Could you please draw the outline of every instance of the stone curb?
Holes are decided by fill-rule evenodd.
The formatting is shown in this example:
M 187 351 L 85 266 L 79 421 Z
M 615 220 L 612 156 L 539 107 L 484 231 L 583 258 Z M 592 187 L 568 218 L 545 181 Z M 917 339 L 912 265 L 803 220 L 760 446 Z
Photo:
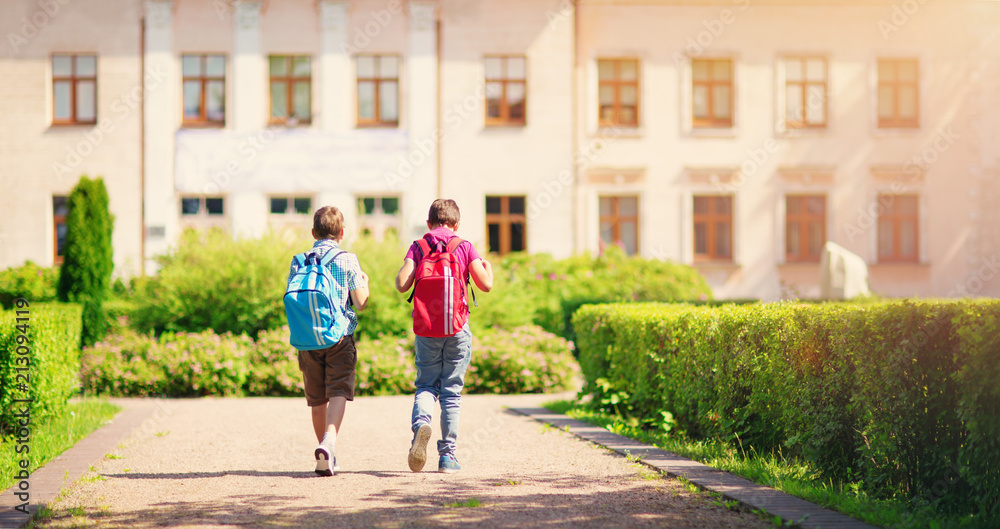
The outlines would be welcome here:
M 95 431 L 30 475 L 28 479 L 30 496 L 26 514 L 14 509 L 23 503 L 15 494 L 18 490 L 18 483 L 0 494 L 0 529 L 19 529 L 28 523 L 38 511 L 56 499 L 63 487 L 75 483 L 92 465 L 100 460 L 148 419 L 152 418 L 159 407 L 156 401 L 148 399 L 110 399 L 111 402 L 124 408 L 109 423 Z
M 510 410 L 569 432 L 580 438 L 605 447 L 620 454 L 639 458 L 640 462 L 671 476 L 682 477 L 704 489 L 722 494 L 725 498 L 738 501 L 746 507 L 762 510 L 805 529 L 876 529 L 875 527 L 845 515 L 769 487 L 764 486 L 663 450 L 568 417 L 543 408 L 510 408 Z

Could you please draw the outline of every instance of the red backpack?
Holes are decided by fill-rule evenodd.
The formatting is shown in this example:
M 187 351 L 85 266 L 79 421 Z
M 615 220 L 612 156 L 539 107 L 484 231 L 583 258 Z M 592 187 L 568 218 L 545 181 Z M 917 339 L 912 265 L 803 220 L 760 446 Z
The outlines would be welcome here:
M 424 237 L 417 240 L 421 253 L 416 265 L 413 290 L 408 301 L 413 302 L 413 330 L 416 335 L 427 337 L 445 337 L 452 336 L 462 330 L 468 320 L 469 309 L 466 296 L 466 279 L 463 275 L 456 257 L 453 253 L 463 241 L 454 235 L 443 249 L 440 242 L 436 243 L 434 251 Z

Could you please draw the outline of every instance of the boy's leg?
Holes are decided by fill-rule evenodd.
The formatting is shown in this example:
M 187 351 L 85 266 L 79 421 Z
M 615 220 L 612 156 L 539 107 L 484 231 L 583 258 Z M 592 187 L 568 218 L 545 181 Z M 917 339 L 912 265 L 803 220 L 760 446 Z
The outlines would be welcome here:
M 415 340 L 415 363 L 417 371 L 417 377 L 415 383 L 416 389 L 411 419 L 411 429 L 414 435 L 408 455 L 408 465 L 412 471 L 417 472 L 421 470 L 426 462 L 426 447 L 431 435 L 430 423 L 434 404 L 437 400 L 440 390 L 441 356 L 444 339 L 440 338 L 429 338 L 417 336 Z
M 323 351 L 325 394 L 329 400 L 328 404 L 313 409 L 313 424 L 319 439 L 319 445 L 316 450 L 317 473 L 330 476 L 337 468 L 334 451 L 340 427 L 345 413 L 347 401 L 354 399 L 355 373 L 357 357 L 353 336 L 348 335 L 343 337 L 337 344 Z
M 431 338 L 416 336 L 415 341 L 415 364 L 417 372 L 415 384 L 416 389 L 411 420 L 411 429 L 416 430 L 420 424 L 430 424 L 434 406 L 440 392 L 440 378 L 442 370 L 442 352 L 446 338 Z
M 452 337 L 448 338 L 443 350 L 443 354 L 440 395 L 442 439 L 438 443 L 438 450 L 441 457 L 449 456 L 454 458 L 457 441 L 461 400 L 461 394 L 464 387 L 464 378 L 471 361 L 472 334 L 468 324 L 458 333 Z

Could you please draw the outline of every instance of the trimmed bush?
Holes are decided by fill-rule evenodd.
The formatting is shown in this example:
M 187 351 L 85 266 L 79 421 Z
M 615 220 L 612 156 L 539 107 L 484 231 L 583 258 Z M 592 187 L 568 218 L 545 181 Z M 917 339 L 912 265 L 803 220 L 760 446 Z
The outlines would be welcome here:
M 57 286 L 59 278 L 59 268 L 42 268 L 29 260 L 24 265 L 0 271 L 0 306 L 4 309 L 12 309 L 15 299 L 22 298 L 34 303 L 53 301 L 57 298 Z
M 125 328 L 93 347 L 84 350 L 82 372 L 86 392 L 113 396 L 184 396 L 217 395 L 302 396 L 302 386 L 297 353 L 288 343 L 288 332 L 286 328 L 262 332 L 256 342 L 243 335 L 200 333 L 165 333 L 158 338 L 140 334 Z M 488 333 L 474 343 L 473 359 L 467 379 L 466 391 L 470 393 L 534 393 L 563 390 L 573 386 L 578 370 L 568 342 L 532 326 L 509 332 Z M 412 393 L 415 376 L 413 338 L 388 338 L 358 341 L 357 395 L 383 395 Z
M 649 426 L 680 431 L 694 438 L 722 438 L 763 453 L 779 449 L 813 462 L 825 477 L 852 483 L 877 496 L 910 499 L 950 512 L 1000 516 L 1000 301 L 902 301 L 861 305 L 789 303 L 711 308 L 651 304 L 587 306 L 574 316 L 587 392 L 596 406 L 640 419 Z
M 0 312 L 0 433 L 9 433 L 14 422 L 14 414 L 24 408 L 22 403 L 14 404 L 13 399 L 31 398 L 30 414 L 32 423 L 40 422 L 60 413 L 70 397 L 77 392 L 79 385 L 80 355 L 79 351 L 80 337 L 81 308 L 76 305 L 53 303 L 33 303 L 23 308 Z M 27 330 L 28 344 L 17 343 L 23 330 Z M 17 348 L 23 345 L 31 350 L 27 355 L 17 355 Z M 27 329 L 18 326 L 26 323 L 16 321 L 18 317 L 28 317 Z M 16 359 L 26 356 L 30 364 L 26 366 Z M 28 395 L 24 395 L 22 384 L 26 384 L 29 389 Z M 16 310 L 29 311 L 27 315 L 18 315 Z M 29 367 L 27 372 L 17 370 L 25 367 Z M 28 375 L 27 381 L 17 375 Z
M 214 229 L 205 231 L 187 230 L 181 235 L 177 248 L 168 254 L 157 259 L 161 268 L 157 276 L 135 283 L 136 309 L 133 313 L 133 325 L 142 332 L 199 332 L 210 330 L 219 333 L 247 334 L 255 338 L 263 330 L 277 328 L 286 323 L 283 300 L 292 255 L 309 247 L 309 243 L 301 239 L 287 239 L 273 232 L 257 239 L 245 238 L 236 239 L 220 230 Z
M 671 262 L 626 255 L 619 247 L 610 246 L 597 258 L 586 253 L 557 261 L 548 255 L 513 254 L 503 259 L 495 269 L 499 287 L 487 297 L 487 314 L 490 310 L 503 311 L 495 318 L 500 321 L 511 320 L 505 327 L 510 328 L 527 323 L 535 323 L 550 332 L 571 340 L 575 339 L 571 318 L 574 312 L 584 304 L 636 301 L 695 301 L 712 299 L 711 290 L 704 278 L 692 267 Z M 526 323 L 522 319 L 525 314 L 530 318 Z M 498 303 L 496 296 L 505 300 Z
M 135 310 L 130 310 L 134 327 L 141 332 L 199 332 L 210 329 L 218 333 L 231 332 L 256 337 L 263 331 L 286 325 L 282 300 L 291 256 L 311 248 L 312 240 L 271 234 L 258 239 L 236 239 L 218 230 L 203 232 L 185 231 L 176 249 L 158 259 L 161 267 L 157 277 L 133 280 Z M 585 255 L 555 261 L 550 255 L 513 254 L 496 261 L 494 290 L 487 294 L 476 292 L 479 307 L 471 306 L 471 319 L 477 328 L 513 329 L 533 324 L 572 340 L 571 315 L 580 305 L 593 302 L 703 300 L 712 298 L 709 286 L 693 268 L 673 263 L 627 256 L 615 246 L 596 258 Z M 407 295 L 396 292 L 393 284 L 407 248 L 399 239 L 389 235 L 381 241 L 365 236 L 344 240 L 344 248 L 357 254 L 364 271 L 369 275 L 370 299 L 357 332 L 360 340 L 407 336 L 412 326 L 411 305 L 406 303 Z M 254 256 L 250 260 L 233 256 Z
M 466 380 L 466 391 L 470 393 L 537 393 L 566 390 L 574 387 L 580 369 L 572 354 L 572 343 L 531 324 L 507 331 L 485 332 L 473 343 L 473 358 Z
M 82 320 L 83 324 L 81 337 L 83 345 L 90 345 L 104 336 L 105 329 L 102 302 L 108 290 L 113 266 L 112 237 L 114 218 L 109 209 L 109 197 L 102 178 L 90 179 L 84 175 L 68 196 L 67 231 L 64 252 L 64 261 L 60 269 L 58 296 L 61 301 L 83 303 Z

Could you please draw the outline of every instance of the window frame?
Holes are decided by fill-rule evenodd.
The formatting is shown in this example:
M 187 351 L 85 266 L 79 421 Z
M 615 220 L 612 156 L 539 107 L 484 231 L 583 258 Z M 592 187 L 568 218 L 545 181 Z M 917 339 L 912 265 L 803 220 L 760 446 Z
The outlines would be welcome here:
M 694 263 L 735 263 L 735 248 L 736 244 L 734 224 L 735 196 L 731 194 L 691 194 L 692 220 L 692 252 Z M 729 226 L 729 255 L 720 257 L 717 252 L 718 247 L 717 240 L 716 226 L 720 219 L 725 219 Z M 706 223 L 706 248 L 709 253 L 697 253 L 697 228 L 700 223 Z M 729 212 L 726 216 L 718 213 L 715 202 L 722 199 L 729 200 Z M 700 198 L 709 199 L 708 213 L 698 213 L 694 203 Z
M 626 255 L 641 255 L 641 232 L 640 228 L 641 208 L 641 196 L 638 194 L 600 194 L 598 198 L 598 238 L 599 244 L 609 245 L 602 240 L 600 226 L 606 222 L 611 223 L 612 233 L 612 238 L 611 245 L 615 245 L 619 242 L 623 242 L 621 238 L 621 224 L 627 220 L 635 224 L 635 254 L 630 254 L 626 251 Z M 620 198 L 630 198 L 636 200 L 636 210 L 634 215 L 624 216 L 621 213 Z M 612 215 L 601 215 L 600 205 L 601 199 L 612 199 Z
M 367 230 L 375 236 L 377 240 L 381 240 L 389 229 L 394 230 L 398 237 L 402 235 L 403 221 L 403 196 L 394 194 L 355 194 L 357 206 L 358 233 L 363 233 Z M 396 212 L 391 214 L 385 212 L 382 202 L 385 199 L 393 199 L 397 200 Z M 363 201 L 369 198 L 375 200 L 372 213 L 365 213 Z M 374 232 L 375 228 L 381 231 Z
M 735 127 L 736 77 L 736 67 L 735 60 L 730 57 L 697 57 L 691 59 L 691 116 L 693 129 L 731 129 Z M 724 120 L 714 118 L 715 100 L 713 88 L 717 85 L 729 85 L 729 116 Z M 696 114 L 695 108 L 696 92 L 699 85 L 705 85 L 708 90 L 708 112 L 709 118 L 699 118 Z M 714 74 L 713 64 L 717 62 L 729 62 L 729 80 L 716 82 L 713 78 Z M 696 62 L 709 62 L 709 81 L 698 81 L 695 76 Z
M 94 53 L 53 53 L 50 57 L 50 62 L 52 98 L 52 117 L 51 124 L 59 126 L 71 125 L 92 125 L 97 123 L 98 109 L 98 55 Z M 93 82 L 94 88 L 93 100 L 94 116 L 92 120 L 81 120 L 77 118 L 77 95 L 78 83 L 87 81 Z M 57 119 L 56 114 L 56 82 L 68 82 L 70 86 L 70 119 Z M 94 57 L 94 76 L 76 76 L 76 62 L 77 57 Z M 70 76 L 56 75 L 53 63 L 56 57 L 70 57 L 71 71 Z
M 876 125 L 878 129 L 919 129 L 921 121 L 921 71 L 919 58 L 913 57 L 880 57 L 876 59 L 875 70 L 876 81 L 875 85 L 875 109 Z M 910 119 L 904 119 L 900 117 L 900 88 L 906 86 L 912 86 L 915 95 L 914 106 L 914 117 Z M 888 87 L 892 89 L 893 97 L 893 118 L 883 118 L 881 114 L 880 95 L 883 87 Z M 914 68 L 914 81 L 899 81 L 899 69 L 902 62 L 913 62 Z M 895 77 L 894 81 L 885 81 L 881 74 L 882 63 L 892 63 Z
M 484 200 L 485 222 L 487 251 L 503 256 L 513 252 L 511 248 L 513 224 L 520 223 L 522 227 L 522 249 L 516 251 L 523 252 L 528 252 L 527 217 L 527 195 L 485 195 Z M 499 248 L 497 252 L 492 252 L 490 246 L 489 228 L 491 224 L 499 224 Z M 516 214 L 510 212 L 510 198 L 520 198 L 524 203 L 524 213 Z M 500 198 L 500 213 L 489 213 L 485 203 L 492 198 Z
M 217 53 L 190 53 L 181 55 L 181 101 L 182 127 L 222 127 L 226 126 L 227 82 L 228 60 L 227 54 Z M 210 82 L 221 82 L 223 91 L 222 120 L 214 120 L 209 118 L 206 102 L 207 84 Z M 184 85 L 189 82 L 199 82 L 199 100 L 200 116 L 196 118 L 188 118 L 184 106 Z M 188 76 L 183 74 L 183 62 L 186 57 L 198 57 L 200 64 L 201 75 L 196 76 Z M 209 57 L 220 57 L 223 61 L 223 72 L 221 77 L 207 75 L 207 61 Z
M 810 222 L 819 221 L 822 228 L 821 237 L 821 242 L 825 244 L 827 236 L 827 214 L 828 210 L 827 195 L 823 193 L 788 193 L 784 195 L 785 203 L 784 262 L 789 263 L 819 263 L 822 255 L 822 243 L 818 254 L 814 256 L 807 254 L 810 240 L 808 227 Z M 805 252 L 798 255 L 790 254 L 790 249 L 787 243 L 790 231 L 790 226 L 794 223 L 799 225 L 799 246 Z M 806 200 L 812 198 L 822 198 L 823 208 L 822 213 L 808 213 L 806 206 Z M 793 198 L 803 201 L 799 213 L 791 213 L 788 207 L 788 201 Z
M 827 57 L 820 55 L 785 55 L 782 59 L 783 65 L 785 94 L 783 111 L 784 123 L 784 128 L 790 130 L 817 130 L 829 128 L 829 93 L 830 87 L 829 64 Z M 809 123 L 806 110 L 809 106 L 809 86 L 822 86 L 824 95 L 822 102 L 823 106 L 823 119 L 821 123 Z M 803 109 L 802 122 L 793 121 L 788 112 L 788 95 L 792 89 L 792 85 L 796 85 L 796 89 L 801 91 Z M 809 81 L 806 74 L 806 63 L 811 60 L 819 60 L 823 62 L 823 82 Z M 797 81 L 790 81 L 788 74 L 788 62 L 793 60 L 801 62 L 802 79 Z
M 312 119 L 314 107 L 313 94 L 313 69 L 314 63 L 312 55 L 296 54 L 272 54 L 267 56 L 268 82 L 268 124 L 273 125 L 279 124 L 288 126 L 297 125 L 308 125 L 312 123 Z M 294 84 L 305 81 L 309 82 L 309 102 L 310 116 L 303 118 L 294 115 Z M 286 117 L 276 117 L 272 114 L 273 106 L 273 85 L 276 81 L 286 84 Z M 274 76 L 269 69 L 272 58 L 285 58 L 287 66 L 285 76 Z M 294 76 L 294 59 L 304 59 L 309 60 L 309 76 Z
M 881 263 L 919 263 L 921 248 L 920 240 L 921 234 L 920 217 L 921 207 L 920 193 L 903 193 L 879 192 L 876 196 L 879 213 L 875 224 L 876 246 L 876 262 Z M 914 250 L 912 256 L 905 256 L 900 253 L 901 244 L 901 222 L 911 220 L 914 226 Z M 883 256 L 882 247 L 881 226 L 884 221 L 890 222 L 892 226 L 892 255 Z M 910 214 L 899 213 L 896 203 L 897 198 L 905 198 L 912 199 L 914 203 L 914 213 Z M 887 198 L 891 199 L 891 212 L 890 205 L 885 200 Z
M 597 58 L 596 63 L 598 84 L 597 89 L 597 107 L 599 127 L 618 127 L 639 128 L 642 120 L 640 118 L 642 105 L 641 82 L 642 78 L 641 61 L 638 57 L 609 57 L 605 58 Z M 621 120 L 621 87 L 630 85 L 634 87 L 636 92 L 635 113 L 635 119 L 631 122 L 625 122 Z M 605 119 L 602 114 L 602 106 L 600 98 L 600 94 L 602 86 L 612 86 L 614 90 L 614 102 L 612 106 L 615 119 Z M 634 62 L 636 66 L 636 80 L 625 81 L 621 80 L 621 65 L 626 62 Z M 611 80 L 602 80 L 600 76 L 601 62 L 609 62 L 614 64 L 615 77 Z
M 304 218 L 313 214 L 313 204 L 315 197 L 311 195 L 296 195 L 268 195 L 268 215 L 272 217 L 293 219 Z M 284 199 L 286 202 L 286 213 L 274 213 L 271 209 L 271 202 L 276 199 Z M 308 213 L 299 213 L 295 210 L 294 201 L 299 199 L 308 199 L 310 202 Z
M 400 88 L 401 69 L 402 63 L 399 54 L 357 54 L 355 58 L 355 75 L 356 79 L 355 88 L 356 101 L 355 110 L 356 126 L 360 128 L 377 127 L 385 127 L 390 128 L 399 126 L 402 100 Z M 391 121 L 381 120 L 381 95 L 382 83 L 395 82 L 396 90 L 396 119 Z M 374 84 L 373 105 L 373 112 L 375 117 L 371 119 L 363 119 L 360 112 L 361 106 L 360 86 L 362 82 L 370 82 Z M 357 59 L 363 57 L 370 57 L 375 60 L 374 77 L 360 77 L 357 66 Z M 381 77 L 381 59 L 391 57 L 395 59 L 397 64 L 395 77 Z
M 68 195 L 52 195 L 53 215 L 53 264 L 58 265 L 63 264 L 65 256 L 59 253 L 59 244 L 58 229 L 60 225 L 65 226 L 68 213 Z M 66 203 L 67 213 L 61 215 L 56 213 L 56 199 L 63 199 Z
M 192 220 L 206 219 L 210 220 L 223 219 L 228 216 L 228 208 L 226 205 L 226 195 L 180 195 L 178 198 L 179 213 L 181 221 Z M 192 214 L 184 213 L 183 208 L 183 201 L 187 199 L 199 199 L 199 209 L 198 213 Z M 222 213 L 218 214 L 212 214 L 208 212 L 207 199 L 219 199 L 223 201 Z
M 501 61 L 502 75 L 496 79 L 490 79 L 484 71 L 484 82 L 487 88 L 484 92 L 484 125 L 489 126 L 525 126 L 527 122 L 527 104 L 528 94 L 527 90 L 528 62 L 526 55 L 485 55 L 484 60 L 484 70 L 487 61 L 491 59 L 497 59 Z M 521 118 L 511 118 L 507 95 L 507 86 L 521 84 L 524 96 L 522 101 L 523 113 Z M 501 84 L 500 101 L 500 117 L 491 117 L 489 113 L 489 100 L 488 87 L 492 82 Z M 524 64 L 524 75 L 522 79 L 514 79 L 507 76 L 508 64 L 511 59 L 521 59 Z

